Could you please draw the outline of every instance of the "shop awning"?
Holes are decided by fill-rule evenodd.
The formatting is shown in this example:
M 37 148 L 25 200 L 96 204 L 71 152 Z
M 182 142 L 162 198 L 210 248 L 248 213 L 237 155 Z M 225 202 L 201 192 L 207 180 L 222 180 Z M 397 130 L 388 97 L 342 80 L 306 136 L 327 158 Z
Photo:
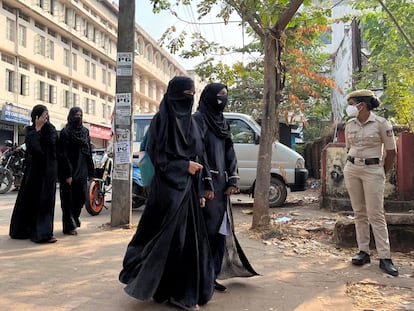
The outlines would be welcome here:
M 99 138 L 107 140 L 111 139 L 111 135 L 112 131 L 111 127 L 109 126 L 100 125 L 88 122 L 84 122 L 84 125 L 89 128 L 90 136 L 90 137 Z

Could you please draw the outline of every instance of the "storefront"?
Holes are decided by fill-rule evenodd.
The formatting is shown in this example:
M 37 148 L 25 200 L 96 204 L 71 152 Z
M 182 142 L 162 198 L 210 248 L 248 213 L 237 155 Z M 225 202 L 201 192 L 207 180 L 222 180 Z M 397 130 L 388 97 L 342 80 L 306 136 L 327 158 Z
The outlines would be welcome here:
M 93 124 L 95 123 L 84 122 L 84 126 L 88 128 L 89 130 L 90 135 L 91 139 L 91 142 L 95 148 L 100 148 L 107 147 L 108 144 L 112 137 L 112 131 L 111 126 L 107 125 L 103 125 Z
M 31 110 L 20 107 L 10 103 L 4 103 L 1 110 L 0 121 L 0 146 L 2 146 L 5 140 L 12 140 L 13 143 L 22 144 L 24 141 L 24 127 L 30 124 L 31 120 Z

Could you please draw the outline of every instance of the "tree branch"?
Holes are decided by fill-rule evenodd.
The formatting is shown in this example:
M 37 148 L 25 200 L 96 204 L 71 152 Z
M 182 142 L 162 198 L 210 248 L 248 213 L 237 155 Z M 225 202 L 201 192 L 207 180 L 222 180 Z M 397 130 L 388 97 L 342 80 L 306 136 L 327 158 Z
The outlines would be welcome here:
M 412 50 L 414 53 L 414 45 L 408 37 L 404 31 L 401 27 L 396 19 L 392 13 L 385 5 L 382 0 L 378 0 L 381 5 L 390 17 L 399 31 L 401 33 L 405 40 Z
M 296 13 L 297 11 L 304 1 L 305 0 L 291 0 L 284 11 L 282 13 L 279 18 L 277 22 L 271 30 L 271 32 L 277 34 L 278 38 L 280 37 L 280 33 L 284 30 L 289 22 L 293 17 Z

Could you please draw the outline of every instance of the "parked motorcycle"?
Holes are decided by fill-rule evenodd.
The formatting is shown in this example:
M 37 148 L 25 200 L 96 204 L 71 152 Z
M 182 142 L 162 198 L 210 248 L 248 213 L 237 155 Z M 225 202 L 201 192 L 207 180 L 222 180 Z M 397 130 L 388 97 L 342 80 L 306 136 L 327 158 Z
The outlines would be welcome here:
M 94 149 L 93 156 L 95 166 L 94 179 L 88 182 L 88 187 L 87 198 L 85 203 L 85 207 L 89 214 L 93 216 L 98 215 L 106 205 L 105 204 L 105 195 L 112 190 L 111 177 L 113 165 L 113 160 L 111 155 L 105 152 L 105 149 Z M 137 164 L 133 161 L 132 170 L 132 208 L 136 209 L 144 205 L 147 198 L 147 193 L 142 183 L 141 172 Z
M 111 182 L 111 178 L 112 168 L 113 164 L 112 155 L 107 153 L 105 149 L 93 149 L 93 158 L 95 167 L 94 172 L 94 178 L 88 182 L 88 187 L 87 196 L 85 204 L 85 208 L 90 215 L 94 216 L 99 214 L 105 206 L 105 197 L 106 193 L 110 192 L 112 187 Z
M 11 188 L 14 182 L 15 189 L 19 189 L 23 178 L 24 170 L 25 144 L 18 146 L 13 144 L 11 140 L 6 140 L 5 144 L 8 149 L 5 149 L 2 154 L 0 160 L 0 194 L 7 193 Z

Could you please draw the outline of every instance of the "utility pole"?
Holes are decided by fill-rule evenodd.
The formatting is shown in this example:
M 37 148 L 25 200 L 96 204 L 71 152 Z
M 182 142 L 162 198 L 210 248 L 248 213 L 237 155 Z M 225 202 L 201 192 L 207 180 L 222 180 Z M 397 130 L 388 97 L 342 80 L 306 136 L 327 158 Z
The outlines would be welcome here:
M 131 179 L 132 171 L 132 122 L 134 83 L 133 79 L 134 75 L 134 49 L 135 1 L 127 0 L 119 0 L 118 30 L 117 45 L 116 84 L 114 126 L 113 141 L 114 139 L 114 163 L 112 187 L 111 220 L 111 226 L 121 226 L 130 227 L 132 215 L 132 202 L 131 191 L 132 183 Z

